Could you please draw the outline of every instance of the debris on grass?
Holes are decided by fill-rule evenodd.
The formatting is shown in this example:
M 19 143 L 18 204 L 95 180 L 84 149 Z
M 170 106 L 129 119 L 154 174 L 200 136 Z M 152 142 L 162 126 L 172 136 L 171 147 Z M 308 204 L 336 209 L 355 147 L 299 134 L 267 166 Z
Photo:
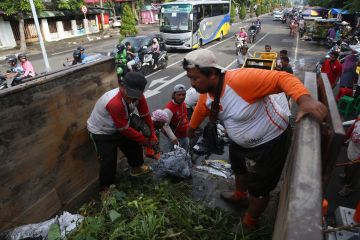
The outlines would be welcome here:
M 243 231 L 239 225 L 241 218 L 230 214 L 218 208 L 210 208 L 204 203 L 191 199 L 192 190 L 191 181 L 187 181 L 175 182 L 164 180 L 160 182 L 153 181 L 151 177 L 136 179 L 125 179 L 117 186 L 112 185 L 107 192 L 101 192 L 101 199 L 96 201 L 94 200 L 84 205 L 79 211 L 81 215 L 85 216 L 84 220 L 76 231 L 68 235 L 66 239 L 73 240 L 87 240 L 108 239 L 112 240 L 119 239 L 130 240 L 173 239 L 184 240 L 195 239 L 199 240 L 212 239 L 220 240 L 249 239 L 271 239 L 271 235 L 267 230 L 263 229 L 247 234 Z

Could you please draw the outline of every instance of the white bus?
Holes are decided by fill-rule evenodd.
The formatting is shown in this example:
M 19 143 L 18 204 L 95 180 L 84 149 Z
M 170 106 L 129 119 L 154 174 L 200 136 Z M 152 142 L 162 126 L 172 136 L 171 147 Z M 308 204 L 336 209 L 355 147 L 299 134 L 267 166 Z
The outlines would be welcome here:
M 162 4 L 159 16 L 160 24 L 160 31 L 165 42 L 167 49 L 195 49 L 216 39 L 220 40 L 230 32 L 230 5 L 229 1 L 224 1 L 202 0 L 196 1 L 192 1 L 179 1 L 166 3 Z

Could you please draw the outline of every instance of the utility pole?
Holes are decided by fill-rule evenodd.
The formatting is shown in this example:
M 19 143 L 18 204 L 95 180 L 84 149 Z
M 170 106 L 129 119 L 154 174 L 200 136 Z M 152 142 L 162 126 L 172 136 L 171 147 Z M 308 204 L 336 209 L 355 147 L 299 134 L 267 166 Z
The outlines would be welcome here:
M 46 72 L 50 72 L 50 67 L 46 51 L 44 43 L 42 36 L 42 33 L 41 33 L 38 19 L 35 7 L 33 0 L 30 0 L 30 4 L 32 12 L 35 25 L 38 36 L 41 49 L 43 57 L 44 62 L 45 64 Z
M 102 30 L 106 29 L 103 27 L 105 26 L 104 23 L 104 15 L 103 4 L 103 0 L 100 0 L 101 15 L 100 13 L 101 17 L 101 22 Z

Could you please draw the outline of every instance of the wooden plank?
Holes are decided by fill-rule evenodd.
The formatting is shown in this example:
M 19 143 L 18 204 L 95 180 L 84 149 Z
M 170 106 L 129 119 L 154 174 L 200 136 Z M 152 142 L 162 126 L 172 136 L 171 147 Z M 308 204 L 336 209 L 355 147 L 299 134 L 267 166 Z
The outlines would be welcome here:
M 285 239 L 298 240 L 317 240 L 322 238 L 321 223 L 322 214 L 321 211 L 321 199 L 322 195 L 321 180 L 320 134 L 320 127 L 318 122 L 310 116 L 307 116 L 299 123 L 296 126 L 291 147 L 288 156 L 288 162 L 282 187 L 273 237 L 274 240 L 281 240 Z M 316 77 L 314 73 L 305 73 L 305 86 L 311 91 L 313 98 L 318 99 L 317 92 Z
M 319 91 L 319 97 L 322 102 L 326 105 L 329 111 L 328 116 L 326 120 L 327 125 L 322 127 L 322 162 L 323 166 L 322 170 L 323 182 L 323 186 L 325 189 L 328 183 L 334 168 L 336 160 L 339 155 L 342 144 L 344 140 L 345 133 L 340 115 L 337 106 L 330 83 L 328 79 L 327 74 L 322 73 L 318 79 Z

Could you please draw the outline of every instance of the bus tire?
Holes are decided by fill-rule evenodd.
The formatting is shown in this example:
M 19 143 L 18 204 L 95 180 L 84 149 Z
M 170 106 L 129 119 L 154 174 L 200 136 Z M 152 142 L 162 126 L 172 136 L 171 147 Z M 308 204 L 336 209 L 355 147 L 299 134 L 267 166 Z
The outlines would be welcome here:
M 223 37 L 223 32 L 221 31 L 219 39 L 219 41 L 222 41 Z

